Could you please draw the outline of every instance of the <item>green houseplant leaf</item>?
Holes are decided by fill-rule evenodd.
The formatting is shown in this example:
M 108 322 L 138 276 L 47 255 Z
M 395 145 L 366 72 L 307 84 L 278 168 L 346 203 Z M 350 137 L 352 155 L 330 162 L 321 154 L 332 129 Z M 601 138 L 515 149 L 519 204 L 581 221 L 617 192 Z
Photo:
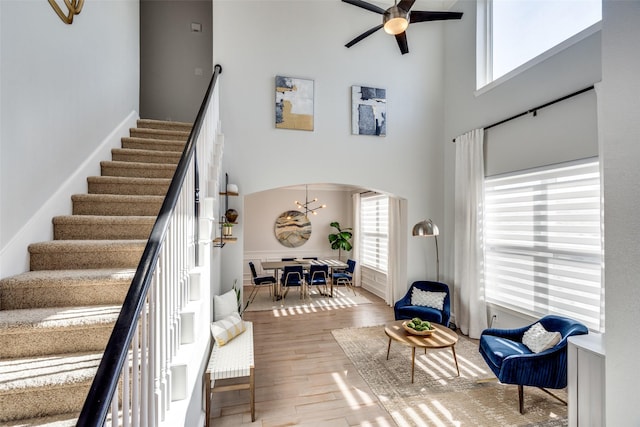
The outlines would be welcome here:
M 328 239 L 330 243 L 331 248 L 335 250 L 339 250 L 339 260 L 341 257 L 341 250 L 352 251 L 352 245 L 350 240 L 353 236 L 352 231 L 351 233 L 352 228 L 344 228 L 343 230 L 338 222 L 331 222 L 330 226 L 336 229 L 338 231 L 336 233 L 332 233 L 328 235 Z

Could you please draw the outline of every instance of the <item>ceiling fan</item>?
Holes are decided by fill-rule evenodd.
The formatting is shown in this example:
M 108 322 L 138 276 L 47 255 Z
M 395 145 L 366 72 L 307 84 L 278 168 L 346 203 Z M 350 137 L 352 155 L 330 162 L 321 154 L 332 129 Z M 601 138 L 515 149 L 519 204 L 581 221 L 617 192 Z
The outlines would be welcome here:
M 430 21 L 443 20 L 460 19 L 464 13 L 458 12 L 426 11 L 409 11 L 415 2 L 415 0 L 402 0 L 398 3 L 394 0 L 394 5 L 385 10 L 379 7 L 361 0 L 341 0 L 344 2 L 383 15 L 383 23 L 370 29 L 356 37 L 345 45 L 347 49 L 382 28 L 390 35 L 394 35 L 402 54 L 408 53 L 408 45 L 405 31 L 411 23 Z

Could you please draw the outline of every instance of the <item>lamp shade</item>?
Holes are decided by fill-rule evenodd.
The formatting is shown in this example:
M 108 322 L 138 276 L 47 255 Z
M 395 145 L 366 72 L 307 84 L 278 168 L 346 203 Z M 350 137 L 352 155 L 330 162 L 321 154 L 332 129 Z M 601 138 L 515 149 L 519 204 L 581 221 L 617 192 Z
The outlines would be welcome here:
M 414 225 L 412 232 L 412 236 L 423 236 L 430 237 L 439 235 L 439 230 L 436 224 L 434 224 L 432 220 L 428 219 L 429 220 L 424 220 Z
M 383 16 L 384 31 L 389 34 L 393 35 L 397 35 L 403 33 L 407 29 L 409 24 L 408 17 L 408 13 L 402 9 L 396 6 L 392 6 L 386 11 Z

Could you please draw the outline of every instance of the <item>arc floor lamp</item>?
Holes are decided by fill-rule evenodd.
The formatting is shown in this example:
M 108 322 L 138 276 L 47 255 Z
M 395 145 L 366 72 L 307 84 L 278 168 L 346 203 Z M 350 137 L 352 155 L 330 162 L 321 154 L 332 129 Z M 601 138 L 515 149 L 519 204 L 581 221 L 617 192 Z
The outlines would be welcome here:
M 414 225 L 412 232 L 412 236 L 434 237 L 435 241 L 436 253 L 436 264 L 437 280 L 439 283 L 439 255 L 437 237 L 439 234 L 439 230 L 436 224 L 430 219 L 421 221 Z

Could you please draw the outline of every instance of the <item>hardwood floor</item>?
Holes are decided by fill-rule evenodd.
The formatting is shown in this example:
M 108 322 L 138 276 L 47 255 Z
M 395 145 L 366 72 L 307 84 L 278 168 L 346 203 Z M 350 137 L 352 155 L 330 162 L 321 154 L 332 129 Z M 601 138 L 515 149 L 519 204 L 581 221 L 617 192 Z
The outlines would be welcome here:
M 374 303 L 323 311 L 275 313 L 271 311 L 247 312 L 243 316 L 245 320 L 254 322 L 254 340 L 256 387 L 256 422 L 251 422 L 248 391 L 238 391 L 217 393 L 213 396 L 211 425 L 236 427 L 248 425 L 268 427 L 285 426 L 396 426 L 394 422 L 378 401 L 331 334 L 332 329 L 377 325 L 393 320 L 393 310 L 380 299 L 358 287 L 358 292 L 367 296 Z M 250 289 L 244 289 L 247 296 Z

